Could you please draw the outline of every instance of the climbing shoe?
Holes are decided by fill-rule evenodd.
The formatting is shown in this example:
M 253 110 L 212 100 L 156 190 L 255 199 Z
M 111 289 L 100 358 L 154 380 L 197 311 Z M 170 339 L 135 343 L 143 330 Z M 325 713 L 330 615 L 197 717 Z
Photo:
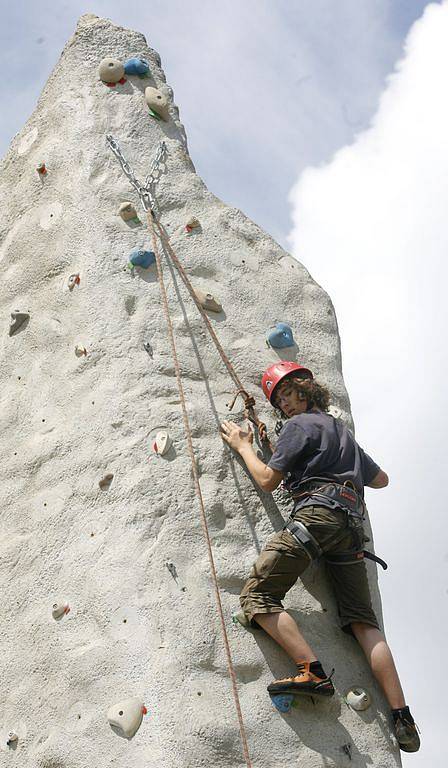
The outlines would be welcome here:
M 415 752 L 419 750 L 420 746 L 420 740 L 418 732 L 418 727 L 415 723 L 408 706 L 400 709 L 393 709 L 392 713 L 395 735 L 401 750 L 405 752 Z
M 282 694 L 289 693 L 295 695 L 316 695 L 329 697 L 334 695 L 335 690 L 331 680 L 334 669 L 329 676 L 326 676 L 319 662 L 304 662 L 297 664 L 297 674 L 291 677 L 277 680 L 270 684 L 267 689 L 270 695 Z

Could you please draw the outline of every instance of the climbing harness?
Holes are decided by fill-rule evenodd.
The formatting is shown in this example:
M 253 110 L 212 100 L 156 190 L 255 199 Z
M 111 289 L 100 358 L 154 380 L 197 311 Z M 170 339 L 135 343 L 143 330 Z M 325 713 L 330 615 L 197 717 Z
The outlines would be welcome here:
M 236 675 L 233 665 L 219 589 L 216 570 L 199 477 L 199 473 L 193 446 L 191 430 L 179 365 L 173 327 L 170 314 L 155 226 L 156 223 L 162 243 L 166 245 L 170 255 L 175 257 L 175 263 L 187 287 L 212 334 L 213 338 L 227 361 L 226 367 L 239 388 L 246 396 L 246 401 L 250 399 L 225 355 L 206 315 L 195 296 L 193 288 L 176 257 L 165 234 L 155 216 L 153 209 L 155 205 L 154 190 L 161 173 L 161 165 L 166 155 L 166 146 L 163 141 L 160 145 L 150 171 L 143 185 L 138 181 L 124 157 L 117 143 L 109 134 L 106 138 L 111 149 L 119 161 L 125 174 L 138 193 L 143 207 L 147 214 L 147 221 L 152 243 L 152 249 L 155 255 L 162 302 L 167 324 L 181 406 L 188 449 L 191 462 L 193 478 L 200 509 L 200 517 L 207 548 L 216 602 L 221 625 L 223 639 L 238 721 L 243 752 L 247 767 L 252 768 L 237 687 Z
M 365 504 L 350 481 L 340 484 L 325 478 L 314 477 L 306 479 L 297 485 L 293 495 L 295 502 L 291 515 L 283 530 L 288 530 L 307 553 L 311 561 L 317 560 L 322 556 L 327 563 L 334 565 L 344 565 L 355 564 L 366 558 L 378 563 L 385 571 L 388 567 L 384 560 L 362 547 L 366 540 L 362 526 L 365 518 Z M 317 541 L 308 530 L 304 524 L 294 518 L 298 510 L 311 506 L 319 505 L 320 503 L 333 510 L 339 509 L 346 513 L 346 527 L 352 532 L 356 544 L 352 549 L 339 553 L 333 553 L 325 554 Z M 339 532 L 326 543 L 326 547 L 335 545 L 346 533 Z M 305 489 L 297 493 L 301 485 Z

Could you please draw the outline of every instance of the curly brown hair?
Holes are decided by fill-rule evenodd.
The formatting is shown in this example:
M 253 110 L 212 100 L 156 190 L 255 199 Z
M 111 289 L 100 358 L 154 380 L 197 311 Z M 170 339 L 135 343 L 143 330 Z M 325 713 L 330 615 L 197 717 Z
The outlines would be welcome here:
M 308 405 L 308 409 L 316 407 L 323 411 L 327 411 L 330 404 L 330 393 L 328 389 L 313 379 L 306 379 L 291 377 L 289 377 L 283 381 L 295 389 L 298 394 L 306 398 Z M 275 408 L 279 409 L 274 392 L 272 404 L 273 404 Z

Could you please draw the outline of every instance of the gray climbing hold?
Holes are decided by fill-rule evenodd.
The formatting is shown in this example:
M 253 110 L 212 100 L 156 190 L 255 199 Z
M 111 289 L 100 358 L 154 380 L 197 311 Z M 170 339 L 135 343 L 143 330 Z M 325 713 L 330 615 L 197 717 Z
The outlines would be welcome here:
M 360 711 L 366 710 L 371 704 L 371 700 L 370 696 L 367 691 L 361 688 L 355 687 L 348 690 L 345 696 L 345 700 L 350 707 L 355 710 Z
M 101 60 L 98 70 L 99 78 L 105 83 L 114 85 L 119 82 L 125 82 L 125 77 L 124 79 L 125 71 L 124 66 L 121 61 L 110 57 Z
M 30 318 L 30 314 L 26 312 L 22 312 L 18 310 L 14 310 L 11 314 L 11 317 L 9 329 L 9 336 L 11 336 Z
M 70 612 L 70 605 L 66 602 L 61 602 L 53 604 L 52 611 L 52 615 L 55 620 L 60 620 L 64 616 Z
M 118 212 L 121 217 L 124 221 L 128 221 L 138 219 L 138 214 L 136 209 L 132 202 L 125 201 L 120 204 Z
M 107 718 L 110 725 L 119 729 L 126 738 L 132 738 L 140 727 L 144 713 L 147 714 L 147 710 L 144 704 L 140 698 L 130 698 L 114 705 L 107 711 Z
M 343 415 L 343 411 L 339 408 L 333 405 L 329 407 L 328 412 L 331 415 L 335 418 L 339 418 Z
M 99 486 L 101 490 L 107 490 L 110 486 L 114 477 L 113 473 L 109 473 L 104 476 L 99 482 Z
M 14 731 L 10 731 L 7 736 L 7 740 L 6 742 L 7 746 L 9 746 L 18 741 L 18 734 Z
M 156 435 L 153 445 L 153 449 L 156 454 L 162 456 L 166 454 L 170 449 L 172 445 L 172 441 L 167 431 L 165 430 L 160 430 Z
M 80 277 L 79 273 L 74 273 L 69 276 L 68 281 L 68 287 L 70 291 L 72 291 L 74 287 L 80 283 Z
M 159 90 L 153 87 L 147 87 L 145 90 L 145 100 L 150 110 L 156 113 L 156 115 L 163 119 L 164 121 L 168 121 L 170 117 L 168 107 L 169 102 L 166 96 Z
M 78 357 L 87 356 L 87 351 L 85 347 L 81 345 L 76 345 L 75 350 L 75 355 Z
M 176 567 L 174 563 L 170 561 L 165 561 L 165 565 L 170 573 L 174 580 L 177 580 L 177 571 Z
M 341 750 L 347 755 L 350 760 L 352 760 L 352 747 L 350 743 L 345 743 L 347 744 L 342 745 Z
M 154 353 L 153 348 L 149 342 L 145 342 L 143 345 L 145 350 L 152 359 Z
M 218 313 L 222 312 L 223 308 L 222 306 L 215 298 L 212 293 L 206 293 L 198 289 L 195 289 L 194 292 L 199 302 L 204 309 Z

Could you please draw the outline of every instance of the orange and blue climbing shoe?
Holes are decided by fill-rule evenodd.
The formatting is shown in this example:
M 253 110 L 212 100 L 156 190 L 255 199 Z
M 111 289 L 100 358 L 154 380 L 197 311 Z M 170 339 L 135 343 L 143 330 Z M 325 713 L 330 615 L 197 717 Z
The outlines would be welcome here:
M 334 672 L 334 669 L 329 676 L 326 676 L 319 662 L 302 662 L 297 664 L 297 674 L 291 677 L 277 680 L 270 684 L 267 689 L 271 697 L 281 694 L 304 695 L 316 695 L 330 697 L 334 695 L 335 691 L 331 678 Z

